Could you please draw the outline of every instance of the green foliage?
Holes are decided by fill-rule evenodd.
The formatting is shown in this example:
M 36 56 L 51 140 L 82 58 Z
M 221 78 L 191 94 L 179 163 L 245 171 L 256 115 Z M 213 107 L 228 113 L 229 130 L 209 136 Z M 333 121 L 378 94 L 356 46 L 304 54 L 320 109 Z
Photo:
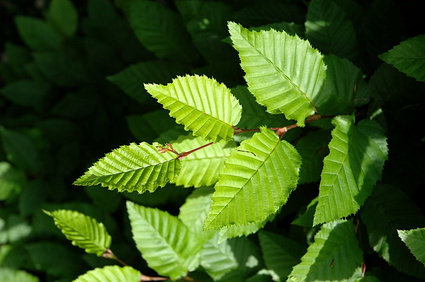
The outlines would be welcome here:
M 82 4 L 71 0 L 38 1 L 38 6 L 7 0 L 0 11 L 5 36 L 0 71 L 0 281 L 11 281 L 253 281 L 413 281 L 425 279 L 424 236 L 425 216 L 421 193 L 425 177 L 422 167 L 425 160 L 424 133 L 420 130 L 425 103 L 423 30 L 418 29 L 419 10 L 410 1 L 376 0 L 370 2 L 346 0 L 310 1 L 278 0 L 223 1 L 180 0 L 172 1 L 128 0 L 123 1 L 89 0 Z

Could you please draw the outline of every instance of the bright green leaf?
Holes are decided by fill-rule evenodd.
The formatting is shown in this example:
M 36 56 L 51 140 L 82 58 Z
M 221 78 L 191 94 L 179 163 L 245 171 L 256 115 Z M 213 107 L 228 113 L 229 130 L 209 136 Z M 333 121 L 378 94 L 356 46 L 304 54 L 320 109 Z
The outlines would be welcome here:
M 329 145 L 330 153 L 324 160 L 324 165 L 321 177 L 321 181 L 319 189 L 319 199 L 314 218 L 314 225 L 338 219 L 347 216 L 356 212 L 371 193 L 374 186 L 381 176 L 385 160 L 387 159 L 388 151 L 386 139 L 382 128 L 375 121 L 367 120 L 362 120 L 355 126 L 353 116 L 339 116 L 333 119 L 333 123 L 336 127 L 332 132 L 332 139 Z
M 59 49 L 62 43 L 62 39 L 60 33 L 56 31 L 53 27 L 46 22 L 37 18 L 21 16 L 17 16 L 15 19 L 16 26 L 21 37 L 26 44 L 31 48 L 38 51 L 54 50 Z
M 233 126 L 239 122 L 242 109 L 236 98 L 231 94 L 230 90 L 223 84 L 218 83 L 215 79 L 197 75 L 191 76 L 188 75 L 183 77 L 177 77 L 173 82 L 166 85 L 149 84 L 145 84 L 146 90 L 164 106 L 164 108 L 170 110 L 170 115 L 176 118 L 176 122 L 184 125 L 186 130 L 191 130 L 195 136 L 200 136 L 205 139 L 215 142 L 221 140 L 229 140 L 233 137 L 234 131 Z
M 248 84 L 249 89 L 256 98 L 259 104 L 266 106 L 268 112 L 277 114 L 281 113 L 285 114 L 286 118 L 296 120 L 300 126 L 304 126 L 304 120 L 315 112 L 315 107 L 320 105 L 315 103 L 326 76 L 326 67 L 323 61 L 323 56 L 306 41 L 296 36 L 291 36 L 284 32 L 271 31 L 250 31 L 233 22 L 229 22 L 229 29 L 234 47 L 239 53 L 241 61 L 241 66 L 246 73 L 245 78 Z
M 110 248 L 111 242 L 111 238 L 102 222 L 98 223 L 95 219 L 78 212 L 70 210 L 57 210 L 51 212 L 45 211 L 46 214 L 53 217 L 55 224 L 72 244 L 84 249 L 87 253 L 94 254 L 101 256 Z
M 378 56 L 387 63 L 392 65 L 400 71 L 414 78 L 419 81 L 425 82 L 425 35 L 420 35 L 415 37 L 407 39 L 387 52 Z
M 48 18 L 61 32 L 63 34 L 69 37 L 73 35 L 76 31 L 78 26 L 78 14 L 76 8 L 70 0 L 54 0 L 50 2 L 48 14 Z
M 218 181 L 219 173 L 224 168 L 224 162 L 236 146 L 235 142 L 231 141 L 227 142 L 223 142 L 215 143 L 204 148 L 194 152 L 187 156 L 181 159 L 181 171 L 177 178 L 172 183 L 186 187 L 194 187 L 209 186 L 214 184 Z M 207 144 L 202 138 L 190 136 L 182 136 L 177 140 L 171 143 L 176 151 L 180 153 L 187 152 Z
M 115 265 L 113 266 L 106 266 L 102 268 L 98 268 L 89 271 L 84 274 L 79 276 L 77 279 L 73 280 L 73 282 L 97 282 L 112 281 L 139 282 L 141 278 L 141 273 L 137 270 L 129 266 L 120 267 Z
M 285 141 L 280 141 L 278 136 L 272 131 L 262 127 L 261 133 L 256 133 L 252 138 L 241 143 L 240 147 L 232 152 L 231 156 L 226 161 L 225 166 L 220 175 L 220 179 L 215 188 L 211 210 L 205 222 L 204 229 L 215 229 L 232 225 L 245 225 L 249 223 L 257 223 L 263 221 L 276 212 L 287 200 L 291 192 L 296 188 L 301 160 L 299 155 L 292 145 Z
M 271 232 L 265 231 L 261 231 L 257 234 L 259 235 L 260 243 L 266 265 L 268 269 L 274 271 L 278 276 L 281 281 L 286 281 L 287 276 L 291 273 L 292 268 L 299 263 L 302 256 L 305 252 L 306 247 L 297 242 L 280 235 Z
M 160 275 L 167 276 L 174 280 L 182 277 L 186 275 L 187 271 L 192 271 L 197 268 L 200 262 L 200 253 L 202 244 L 195 234 L 191 232 L 179 219 L 165 212 L 152 208 L 148 208 L 127 202 L 127 208 L 132 229 L 133 238 L 136 243 L 137 248 L 147 262 L 149 267 L 157 271 Z
M 301 262 L 293 268 L 288 281 L 353 281 L 362 277 L 361 268 L 361 264 L 363 259 L 361 250 L 354 231 L 354 224 L 350 221 L 333 221 L 322 226 L 320 231 L 316 234 L 314 243 L 308 247 L 307 253 L 301 258 Z
M 307 20 L 305 24 L 306 28 L 306 35 L 311 44 L 323 52 L 332 53 L 341 57 L 350 58 L 355 57 L 357 48 L 356 32 L 352 23 L 348 18 L 345 12 L 333 1 L 328 1 L 314 0 L 309 3 L 307 15 Z
M 397 230 L 399 236 L 409 249 L 414 256 L 421 262 L 425 265 L 425 228 L 416 228 L 418 229 L 404 230 Z
M 75 185 L 93 186 L 100 184 L 104 187 L 109 187 L 109 189 L 118 189 L 118 191 L 127 191 L 131 192 L 136 191 L 140 193 L 147 191 L 153 192 L 158 186 L 162 187 L 170 181 L 175 179 L 180 170 L 180 164 L 176 155 L 170 152 L 160 153 L 157 146 L 161 146 L 157 142 L 152 145 L 143 142 L 139 144 L 133 143 L 129 145 L 120 147 L 107 154 L 90 168 L 85 174 L 74 182 Z

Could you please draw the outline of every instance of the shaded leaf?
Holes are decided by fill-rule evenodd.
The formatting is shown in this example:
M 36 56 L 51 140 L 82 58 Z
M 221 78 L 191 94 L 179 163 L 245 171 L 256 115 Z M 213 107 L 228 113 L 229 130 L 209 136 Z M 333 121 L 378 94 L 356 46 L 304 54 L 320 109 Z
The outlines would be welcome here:
M 296 36 L 291 36 L 284 32 L 271 31 L 250 31 L 233 22 L 229 22 L 229 30 L 234 47 L 239 53 L 242 67 L 246 73 L 245 78 L 248 84 L 249 89 L 256 98 L 259 104 L 266 106 L 268 112 L 276 114 L 283 113 L 287 118 L 296 120 L 300 126 L 304 126 L 304 120 L 315 112 L 315 102 L 326 76 L 326 68 L 324 64 L 322 55 L 316 50 L 312 48 L 308 42 Z
M 115 281 L 139 282 L 141 278 L 141 273 L 137 270 L 129 266 L 120 267 L 115 265 L 113 266 L 106 266 L 102 268 L 98 268 L 89 271 L 84 274 L 79 276 L 77 279 L 73 280 L 73 282 L 92 282 Z
M 388 63 L 392 65 L 400 71 L 414 78 L 419 81 L 425 82 L 425 35 L 420 35 L 406 40 L 402 42 L 387 52 L 380 55 L 379 58 Z
M 352 58 L 356 55 L 357 44 L 356 33 L 353 25 L 347 16 L 344 10 L 340 8 L 337 4 L 332 1 L 313 0 L 309 3 L 307 15 L 307 20 L 305 24 L 306 28 L 306 35 L 311 44 L 323 52 L 328 53 L 332 53 L 341 57 Z
M 84 249 L 87 253 L 94 254 L 101 256 L 110 248 L 111 242 L 111 238 L 102 222 L 98 223 L 95 219 L 78 212 L 70 210 L 57 210 L 52 212 L 44 211 L 47 215 L 53 217 L 55 224 L 72 244 Z
M 362 120 L 355 126 L 353 116 L 338 116 L 333 119 L 335 128 L 332 132 L 332 139 L 329 144 L 330 154 L 324 159 L 324 163 L 319 190 L 319 199 L 314 218 L 314 225 L 345 217 L 356 212 L 371 193 L 374 186 L 381 176 L 384 163 L 388 155 L 388 151 L 386 139 L 382 128 L 375 121 L 367 120 Z
M 133 239 L 135 240 L 137 248 L 147 262 L 149 267 L 157 271 L 160 275 L 167 276 L 174 280 L 186 275 L 187 271 L 193 271 L 200 264 L 200 253 L 202 246 L 195 233 L 190 232 L 188 228 L 177 218 L 165 212 L 156 209 L 139 206 L 130 202 L 126 202 L 132 229 Z
M 357 241 L 354 231 L 354 224 L 350 221 L 345 221 L 337 220 L 323 225 L 320 230 L 315 236 L 315 240 L 313 244 L 308 247 L 307 252 L 301 259 L 301 263 L 294 267 L 289 277 L 288 281 L 352 281 L 362 277 L 361 269 L 362 257 L 362 252 Z
M 60 33 L 56 31 L 53 27 L 46 22 L 42 20 L 36 18 L 23 16 L 16 16 L 15 19 L 15 23 L 19 33 L 22 39 L 26 44 L 26 45 L 35 50 L 43 51 L 50 50 L 54 50 L 59 49 L 62 43 L 62 39 Z
M 225 162 L 225 166 L 220 175 L 220 180 L 216 185 L 211 208 L 204 225 L 204 229 L 215 229 L 232 225 L 245 225 L 249 223 L 257 223 L 263 221 L 276 212 L 287 200 L 291 192 L 296 188 L 301 161 L 299 155 L 292 145 L 285 141 L 280 141 L 278 136 L 271 130 L 262 127 L 261 133 L 257 133 L 250 139 L 242 142 L 239 148 L 233 151 L 231 155 Z
M 215 79 L 197 75 L 191 76 L 188 75 L 183 77 L 177 77 L 173 82 L 166 85 L 149 84 L 145 84 L 146 90 L 164 106 L 164 108 L 170 110 L 170 115 L 176 118 L 176 122 L 184 125 L 186 130 L 191 130 L 195 136 L 200 136 L 205 139 L 215 142 L 221 140 L 229 140 L 233 137 L 234 131 L 233 126 L 239 122 L 242 109 L 237 100 L 231 93 L 229 89 L 223 84 L 218 83 Z
M 100 184 L 104 187 L 109 187 L 109 189 L 118 189 L 118 191 L 127 191 L 131 192 L 136 191 L 140 193 L 147 191 L 153 192 L 158 187 L 162 187 L 171 180 L 175 179 L 180 170 L 180 164 L 178 159 L 176 159 L 176 155 L 170 152 L 160 153 L 157 147 L 161 144 L 155 143 L 152 145 L 143 142 L 139 144 L 133 143 L 129 145 L 120 147 L 107 154 L 88 169 L 86 173 L 74 182 L 75 185 L 93 186 Z
M 76 32 L 78 25 L 78 14 L 74 5 L 70 0 L 54 0 L 50 2 L 48 14 L 48 18 L 61 32 L 63 34 L 67 36 L 72 36 Z

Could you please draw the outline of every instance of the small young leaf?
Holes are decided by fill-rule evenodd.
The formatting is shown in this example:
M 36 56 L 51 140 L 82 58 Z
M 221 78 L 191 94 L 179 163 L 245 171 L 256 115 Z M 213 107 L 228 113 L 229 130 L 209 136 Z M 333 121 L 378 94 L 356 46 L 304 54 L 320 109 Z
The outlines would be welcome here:
M 47 215 L 53 217 L 55 224 L 72 244 L 84 249 L 87 253 L 94 254 L 101 256 L 110 248 L 111 242 L 111 238 L 105 227 L 102 223 L 98 223 L 95 219 L 78 212 L 70 210 L 57 210 L 52 212 L 44 211 Z
M 316 105 L 315 101 L 318 97 L 321 88 L 326 76 L 326 67 L 323 61 L 323 56 L 306 41 L 296 36 L 291 36 L 284 32 L 271 31 L 250 31 L 233 22 L 228 22 L 229 30 L 234 47 L 239 53 L 242 67 L 246 73 L 245 78 L 248 84 L 249 89 L 256 98 L 259 104 L 266 106 L 268 112 L 276 114 L 283 113 L 289 119 L 295 120 L 302 127 L 306 118 L 314 113 Z
M 221 140 L 229 141 L 233 136 L 234 132 L 233 126 L 239 122 L 242 109 L 236 98 L 231 94 L 230 90 L 223 84 L 218 83 L 215 79 L 197 75 L 191 76 L 188 75 L 183 77 L 177 77 L 173 82 L 166 85 L 149 84 L 145 84 L 146 90 L 164 106 L 164 108 L 170 110 L 170 116 L 176 118 L 176 122 L 184 125 L 186 130 L 191 130 L 195 136 L 200 136 L 205 139 L 215 142 Z
M 63 34 L 70 37 L 76 32 L 78 25 L 78 14 L 74 5 L 70 0 L 54 0 L 50 2 L 48 14 L 48 18 L 61 32 Z
M 181 171 L 179 175 L 172 183 L 186 187 L 193 187 L 197 188 L 203 186 L 209 186 L 215 184 L 218 180 L 219 176 L 219 172 L 223 169 L 225 161 L 232 151 L 236 146 L 235 142 L 231 141 L 227 142 L 222 142 L 216 143 L 195 152 L 181 159 Z M 175 150 L 180 153 L 186 152 L 206 144 L 206 143 L 202 138 L 190 136 L 181 136 L 177 141 L 171 142 Z
M 232 225 L 245 225 L 253 222 L 257 223 L 263 221 L 278 210 L 287 200 L 291 192 L 296 188 L 301 160 L 299 155 L 293 146 L 285 141 L 280 141 L 278 136 L 272 131 L 266 128 L 261 128 L 261 133 L 257 133 L 250 139 L 242 142 L 240 147 L 232 152 L 231 156 L 225 161 L 225 167 L 221 172 L 219 181 L 216 185 L 211 208 L 204 225 L 204 229 L 215 229 Z
M 320 50 L 327 53 L 332 53 L 341 57 L 350 58 L 356 57 L 357 45 L 356 32 L 352 23 L 348 18 L 345 12 L 333 1 L 326 1 L 314 0 L 309 3 L 307 15 L 307 20 L 305 24 L 306 28 L 306 36 L 311 43 Z
M 326 224 L 322 226 L 320 231 L 316 234 L 314 243 L 308 247 L 307 253 L 301 258 L 301 262 L 293 268 L 288 281 L 354 281 L 361 278 L 362 274 L 361 272 L 362 252 L 360 248 L 354 232 L 354 224 L 350 221 L 337 220 Z
M 153 192 L 158 186 L 162 187 L 171 180 L 174 180 L 180 171 L 180 163 L 176 155 L 170 152 L 160 153 L 156 146 L 160 146 L 157 142 L 152 145 L 143 142 L 138 145 L 134 143 L 114 150 L 98 161 L 81 177 L 74 182 L 75 185 L 93 186 L 100 184 L 104 187 L 109 187 L 109 189 L 117 189 L 121 192 L 125 190 L 130 192 L 137 191 L 140 193 L 147 191 Z
M 409 249 L 414 256 L 421 262 L 425 265 L 425 228 L 416 228 L 418 229 L 404 230 L 397 230 L 399 236 Z
M 147 262 L 149 267 L 155 270 L 161 275 L 168 276 L 174 280 L 186 275 L 187 271 L 192 271 L 197 268 L 200 262 L 200 252 L 202 247 L 202 243 L 197 237 L 195 233 L 190 232 L 188 228 L 177 218 L 157 209 L 142 207 L 131 202 L 127 202 L 127 208 L 132 229 L 133 238 L 136 243 L 137 248 Z
M 400 71 L 414 78 L 419 81 L 425 82 L 425 35 L 420 35 L 415 37 L 407 39 L 387 52 L 378 56 L 387 63 L 392 65 Z
M 321 177 L 321 181 L 319 189 L 319 199 L 314 218 L 314 225 L 338 219 L 347 216 L 356 212 L 371 193 L 374 186 L 381 176 L 384 163 L 388 155 L 388 151 L 386 139 L 382 128 L 375 121 L 367 120 L 360 121 L 358 125 L 354 125 L 354 117 L 350 116 L 339 116 L 333 119 L 333 123 L 336 127 L 332 132 L 332 139 L 329 145 L 330 153 L 324 160 L 324 165 Z
M 98 268 L 91 270 L 80 276 L 72 282 L 88 282 L 112 281 L 139 282 L 141 278 L 141 273 L 137 270 L 129 266 L 120 267 L 115 265 L 113 266 L 106 266 L 102 268 Z

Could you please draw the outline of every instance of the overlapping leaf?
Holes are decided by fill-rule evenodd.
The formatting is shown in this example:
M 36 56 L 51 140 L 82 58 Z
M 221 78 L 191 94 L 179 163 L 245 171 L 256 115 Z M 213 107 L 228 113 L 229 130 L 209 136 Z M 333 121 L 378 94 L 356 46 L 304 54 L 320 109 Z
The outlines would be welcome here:
M 172 182 L 178 185 L 182 185 L 185 187 L 194 187 L 209 186 L 214 184 L 218 181 L 219 173 L 224 168 L 224 162 L 236 146 L 235 142 L 231 141 L 227 142 L 221 142 L 210 145 L 191 154 L 181 159 L 181 171 L 178 177 Z M 202 138 L 191 136 L 182 136 L 176 141 L 171 143 L 175 150 L 180 153 L 186 152 L 207 144 Z
M 392 65 L 400 71 L 420 81 L 425 82 L 425 35 L 420 35 L 406 40 L 402 42 L 387 52 L 378 56 L 387 63 Z
M 336 127 L 332 132 L 332 139 L 329 145 L 330 153 L 324 160 L 324 165 L 321 177 L 321 181 L 319 189 L 319 198 L 318 203 L 314 217 L 314 225 L 345 217 L 356 212 L 371 193 L 374 185 L 380 179 L 384 163 L 387 158 L 388 150 L 385 136 L 382 128 L 376 122 L 369 120 L 361 120 L 358 125 L 354 125 L 354 117 L 350 116 L 339 116 L 333 119 L 333 123 Z
M 309 246 L 306 254 L 301 258 L 301 262 L 294 267 L 289 277 L 288 281 L 353 281 L 362 277 L 361 273 L 362 253 L 354 232 L 354 224 L 350 221 L 333 221 L 322 226 L 320 231 L 315 236 L 315 242 Z
M 246 74 L 245 78 L 251 91 L 256 98 L 258 103 L 265 106 L 269 112 L 277 114 L 282 113 L 289 119 L 297 120 L 298 124 L 302 126 L 306 117 L 313 114 L 315 110 L 315 99 L 319 100 L 318 96 L 326 75 L 326 69 L 322 55 L 307 42 L 296 36 L 291 36 L 284 32 L 271 31 L 250 31 L 233 22 L 228 22 L 229 30 L 234 47 L 239 53 L 242 67 Z
M 357 44 L 355 28 L 352 23 L 348 18 L 345 12 L 337 4 L 332 1 L 313 0 L 309 3 L 307 15 L 307 20 L 305 24 L 306 28 L 306 34 L 309 41 L 316 47 L 323 52 L 332 53 L 341 57 L 351 58 L 355 57 Z
M 425 265 L 425 228 L 416 228 L 418 229 L 404 230 L 398 230 L 398 235 L 407 246 L 413 255 L 421 262 Z
M 116 281 L 137 282 L 141 281 L 141 274 L 139 271 L 128 266 L 120 267 L 115 265 L 113 266 L 106 266 L 102 268 L 97 268 L 86 273 L 80 276 L 72 282 L 93 282 Z
M 158 144 L 151 145 L 143 142 L 139 144 L 133 143 L 114 150 L 96 163 L 81 177 L 74 182 L 75 185 L 91 186 L 100 184 L 105 187 L 109 187 L 109 189 L 117 189 L 120 191 L 127 191 L 131 192 L 136 191 L 140 193 L 147 191 L 153 192 L 158 186 L 162 187 L 170 180 L 174 180 L 180 170 L 180 163 L 175 154 L 169 152 L 159 153 L 157 148 Z
M 53 217 L 55 224 L 72 244 L 84 249 L 88 253 L 96 254 L 97 256 L 101 256 L 110 248 L 111 242 L 111 238 L 103 224 L 90 217 L 78 212 L 70 210 L 58 210 L 50 212 L 45 211 L 49 216 Z
M 200 136 L 205 139 L 215 142 L 221 140 L 230 140 L 233 136 L 234 131 L 232 126 L 236 125 L 240 121 L 242 109 L 237 100 L 231 93 L 229 89 L 223 84 L 219 84 L 216 80 L 203 76 L 196 75 L 192 76 L 187 75 L 183 77 L 177 77 L 173 82 L 166 85 L 149 84 L 145 84 L 146 90 L 163 105 L 165 109 L 169 110 L 172 117 L 176 118 L 176 122 L 184 125 L 186 130 L 191 130 L 195 136 Z
M 244 141 L 238 149 L 232 152 L 231 156 L 226 161 L 225 166 L 220 175 L 220 179 L 215 188 L 211 210 L 206 219 L 204 229 L 214 229 L 232 225 L 243 225 L 261 222 L 277 211 L 287 200 L 290 193 L 296 188 L 301 161 L 299 155 L 292 145 L 285 141 L 280 141 L 278 136 L 271 130 L 262 127 L 261 133 L 256 133 L 251 139 Z
M 147 262 L 149 267 L 157 271 L 160 275 L 167 276 L 174 280 L 186 275 L 187 271 L 192 271 L 200 264 L 200 253 L 202 246 L 202 242 L 177 218 L 157 209 L 148 208 L 127 202 L 127 208 L 132 229 L 133 238 L 139 251 Z

